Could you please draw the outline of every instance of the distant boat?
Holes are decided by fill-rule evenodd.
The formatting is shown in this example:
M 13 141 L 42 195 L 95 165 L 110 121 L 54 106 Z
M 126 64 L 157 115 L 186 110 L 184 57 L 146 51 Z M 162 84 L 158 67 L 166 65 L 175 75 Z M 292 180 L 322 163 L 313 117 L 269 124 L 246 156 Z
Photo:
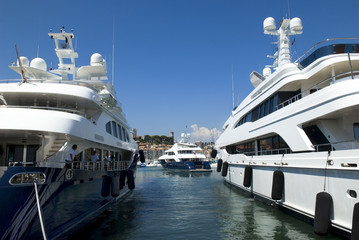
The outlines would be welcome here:
M 204 154 L 202 149 L 195 144 L 189 142 L 190 134 L 186 134 L 182 133 L 181 136 L 181 140 L 173 145 L 170 149 L 165 151 L 165 154 L 158 158 L 163 168 L 167 169 L 182 170 L 190 171 L 195 172 L 212 172 L 211 168 L 210 163 L 206 158 Z
M 21 75 L 21 79 L 0 81 L 0 171 L 0 239 L 56 239 L 67 235 L 101 212 L 115 200 L 126 197 L 134 187 L 134 177 L 138 151 L 137 143 L 133 140 L 130 127 L 115 97 L 115 91 L 107 78 L 106 62 L 98 52 L 91 56 L 90 66 L 75 67 L 75 60 L 78 56 L 73 47 L 74 34 L 61 29 L 59 33 L 49 33 L 49 37 L 55 41 L 55 51 L 59 60 L 58 69 L 48 71 L 46 62 L 40 58 L 35 58 L 31 62 L 25 57 L 18 56 L 18 64 L 9 67 Z
M 144 164 L 146 164 L 146 167 L 157 167 L 161 166 L 161 165 L 159 160 L 150 160 L 152 161 L 148 161 Z
M 359 47 L 358 38 L 340 39 L 329 39 L 317 44 L 296 61 L 291 62 L 290 49 L 291 45 L 290 36 L 302 33 L 302 23 L 299 18 L 283 19 L 277 31 L 274 18 L 264 19 L 264 33 L 277 36 L 277 51 L 272 57 L 274 61 L 273 66 L 267 66 L 263 71 L 263 75 L 253 71 L 250 77 L 254 89 L 230 115 L 223 128 L 223 132 L 215 144 L 218 162 L 217 170 L 221 171 L 225 181 L 261 200 L 308 221 L 314 223 L 314 232 L 320 235 L 326 235 L 330 229 L 347 237 L 351 235 L 351 239 L 359 239 L 359 117 Z

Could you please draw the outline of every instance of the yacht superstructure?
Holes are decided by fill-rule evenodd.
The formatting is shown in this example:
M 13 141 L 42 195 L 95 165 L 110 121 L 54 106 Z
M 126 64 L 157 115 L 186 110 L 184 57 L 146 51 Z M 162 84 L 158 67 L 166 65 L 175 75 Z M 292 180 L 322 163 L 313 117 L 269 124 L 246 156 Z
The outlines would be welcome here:
M 74 50 L 72 42 L 74 33 L 66 33 L 63 27 L 59 33 L 50 32 L 49 37 L 55 41 L 55 51 L 59 61 L 58 68 L 48 70 L 46 62 L 40 58 L 35 58 L 31 62 L 25 57 L 18 56 L 17 64 L 9 67 L 21 75 L 21 79 L 0 81 L 0 154 L 0 213 L 0 233 L 1 239 L 46 238 L 56 238 L 70 231 L 104 209 L 110 203 L 129 194 L 134 187 L 134 176 L 137 158 L 137 145 L 132 136 L 130 127 L 116 99 L 116 93 L 112 85 L 107 80 L 106 60 L 98 53 L 92 54 L 89 66 L 76 67 L 75 62 L 79 54 Z M 73 156 L 72 162 L 68 155 L 72 150 Z
M 342 235 L 358 234 L 358 214 L 359 208 L 357 194 L 359 190 L 358 166 L 359 144 L 359 39 L 328 39 L 316 45 L 296 61 L 292 62 L 290 54 L 290 35 L 302 33 L 302 23 L 299 18 L 283 19 L 277 30 L 274 18 L 270 17 L 264 20 L 264 33 L 278 37 L 277 52 L 272 56 L 274 63 L 263 70 L 263 75 L 253 71 L 250 76 L 254 89 L 231 114 L 223 126 L 224 131 L 216 143 L 215 153 L 220 164 L 216 170 L 221 171 L 225 181 L 249 193 L 266 202 L 305 218 L 314 224 L 314 231 L 320 235 L 327 235 L 330 226 Z

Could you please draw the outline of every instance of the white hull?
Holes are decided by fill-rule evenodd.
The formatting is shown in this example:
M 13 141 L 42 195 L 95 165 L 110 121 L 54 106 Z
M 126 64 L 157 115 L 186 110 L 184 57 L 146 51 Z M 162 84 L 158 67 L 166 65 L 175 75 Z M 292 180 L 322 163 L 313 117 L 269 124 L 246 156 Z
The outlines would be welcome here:
M 316 194 L 325 191 L 329 193 L 333 198 L 332 226 L 344 231 L 350 233 L 351 229 L 354 204 L 358 201 L 350 195 L 348 191 L 353 190 L 359 193 L 359 177 L 358 170 L 354 167 L 345 167 L 349 164 L 359 164 L 359 150 L 348 150 L 331 152 L 330 156 L 325 152 L 308 153 L 281 155 L 259 156 L 247 157 L 243 155 L 235 155 L 228 156 L 228 175 L 224 178 L 227 182 L 252 194 L 273 202 L 277 205 L 299 213 L 308 217 L 314 219 L 316 199 Z M 284 174 L 284 188 L 282 200 L 276 201 L 271 198 L 272 188 L 273 172 L 279 168 Z M 252 165 L 253 171 L 251 186 L 247 188 L 243 186 L 244 176 L 244 170 L 247 165 Z M 332 160 L 334 165 L 327 165 L 327 160 Z

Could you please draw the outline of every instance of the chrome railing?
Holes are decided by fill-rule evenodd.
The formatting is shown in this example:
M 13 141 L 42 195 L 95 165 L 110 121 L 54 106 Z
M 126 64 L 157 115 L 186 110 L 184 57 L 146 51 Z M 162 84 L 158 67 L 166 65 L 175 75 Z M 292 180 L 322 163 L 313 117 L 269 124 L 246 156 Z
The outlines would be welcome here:
M 36 166 L 53 167 L 62 168 L 66 165 L 68 165 L 70 169 L 79 169 L 93 171 L 115 171 L 124 170 L 128 168 L 130 163 L 130 161 L 114 161 L 109 162 L 101 161 L 93 162 L 87 161 L 83 162 L 79 161 L 75 161 L 70 163 L 64 161 L 62 162 L 45 162 L 44 164 L 40 164 L 37 162 L 9 162 L 9 166 Z
M 359 149 L 359 140 L 352 140 L 350 141 L 341 141 L 330 143 L 313 145 L 314 151 L 315 152 L 331 151 L 342 150 L 346 150 Z M 247 152 L 238 152 L 241 154 L 248 155 L 246 156 L 265 155 L 288 154 L 293 153 L 290 148 L 281 148 L 279 149 L 275 149 L 261 150 L 256 154 L 257 153 L 253 151 Z
M 310 95 L 310 91 L 310 90 L 314 90 L 318 91 L 325 88 L 325 87 L 329 86 L 331 81 L 333 81 L 333 78 L 331 77 L 332 78 L 328 78 L 302 91 L 298 94 L 287 100 L 275 106 L 275 111 L 280 109 L 297 101 L 298 100 Z M 338 80 L 344 78 L 344 77 L 355 76 L 359 75 L 359 71 L 355 71 L 351 72 L 347 72 L 339 74 L 334 76 L 335 79 L 334 84 L 336 80 Z M 305 94 L 308 93 L 309 93 L 309 94 Z
M 343 43 L 344 39 L 346 41 L 351 40 L 349 41 L 356 40 L 359 44 L 359 38 L 354 37 L 352 38 L 333 38 L 324 40 L 319 42 L 314 45 L 302 55 L 296 60 L 295 59 L 294 63 L 297 63 L 305 57 L 310 55 L 310 54 L 314 52 L 321 47 L 322 47 L 333 44 L 350 44 L 349 42 L 347 43 Z M 330 44 L 323 45 L 326 43 L 332 43 Z M 337 41 L 342 41 L 340 42 L 335 42 Z

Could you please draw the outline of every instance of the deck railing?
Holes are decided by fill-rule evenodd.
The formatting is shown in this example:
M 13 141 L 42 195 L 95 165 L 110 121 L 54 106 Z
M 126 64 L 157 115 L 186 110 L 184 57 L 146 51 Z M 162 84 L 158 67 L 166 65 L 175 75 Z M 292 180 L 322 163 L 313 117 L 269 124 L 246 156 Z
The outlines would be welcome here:
M 293 103 L 301 99 L 306 96 L 309 96 L 312 92 L 310 91 L 318 91 L 330 85 L 333 80 L 333 78 L 335 79 L 334 84 L 335 82 L 335 81 L 343 78 L 353 76 L 351 77 L 357 76 L 359 75 L 359 71 L 355 71 L 351 72 L 347 72 L 339 74 L 321 81 L 302 91 L 298 94 L 283 102 L 275 106 L 275 111 L 280 109 Z
M 313 145 L 314 151 L 314 152 L 332 151 L 341 150 L 346 150 L 359 149 L 359 140 L 353 140 L 349 141 L 341 141 L 330 143 L 321 144 Z M 257 152 L 257 155 L 255 151 L 246 152 L 242 152 L 240 153 L 248 156 L 267 155 L 288 154 L 295 153 L 289 148 L 282 148 L 280 149 L 275 149 L 261 150 Z
M 324 40 L 319 42 L 314 45 L 296 60 L 295 59 L 294 63 L 301 63 L 306 62 L 306 66 L 313 62 L 317 59 L 323 56 L 335 53 L 341 53 L 340 50 L 343 50 L 343 53 L 351 52 L 350 53 L 356 52 L 356 49 L 351 48 L 353 49 L 348 48 L 349 45 L 357 45 L 359 42 L 359 38 L 354 37 L 352 38 L 333 38 Z M 325 48 L 329 46 L 336 46 L 339 45 L 345 46 L 345 48 L 341 49 L 332 49 L 336 51 L 332 52 L 328 51 L 324 51 L 318 52 L 318 50 Z
M 71 169 L 79 169 L 93 171 L 116 171 L 128 169 L 130 161 L 123 161 L 103 162 L 99 161 L 95 162 L 85 161 L 86 162 L 77 161 L 73 161 L 75 162 L 67 163 L 69 164 Z M 67 162 L 63 161 L 65 162 L 51 162 L 43 164 L 39 164 L 36 162 L 9 162 L 9 166 L 38 166 L 40 165 L 46 167 L 46 166 L 51 164 L 51 167 L 56 167 L 60 168 L 64 167 Z

